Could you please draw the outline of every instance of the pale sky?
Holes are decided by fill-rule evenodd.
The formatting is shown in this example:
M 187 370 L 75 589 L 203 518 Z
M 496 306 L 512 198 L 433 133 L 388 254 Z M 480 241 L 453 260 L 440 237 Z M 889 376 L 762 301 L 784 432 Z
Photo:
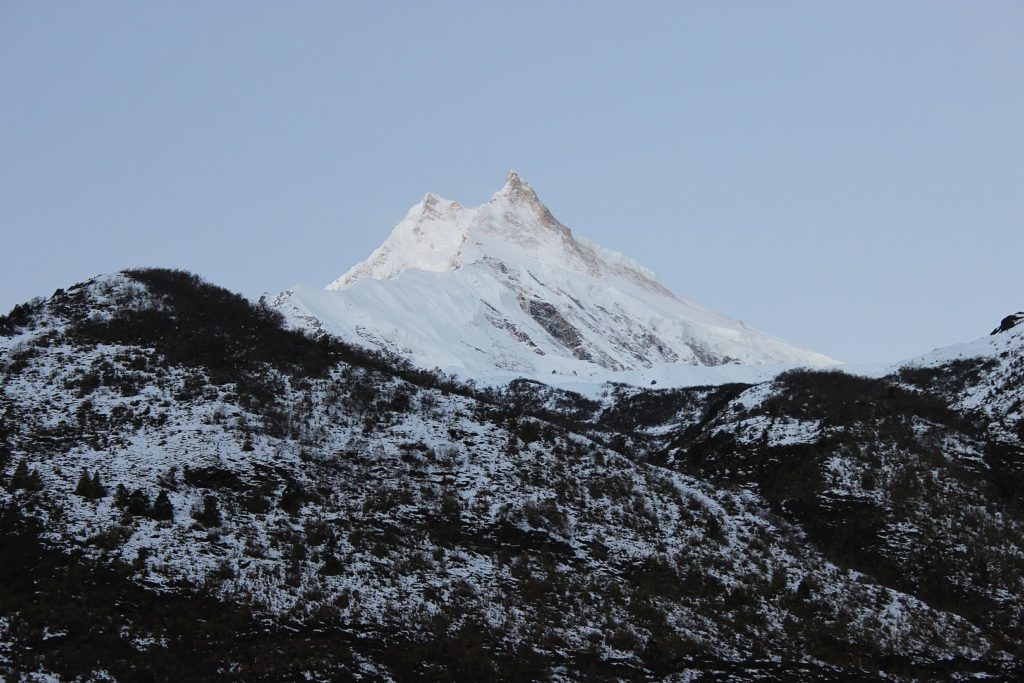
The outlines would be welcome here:
M 111 2 L 32 2 L 0 3 L 0 309 L 101 273 L 144 264 L 185 268 L 249 297 L 299 284 L 323 286 L 369 254 L 427 190 L 472 206 L 487 200 L 512 167 L 532 185 L 558 218 L 577 233 L 642 262 L 674 293 L 802 346 L 853 362 L 896 360 L 985 334 L 1005 315 L 1024 308 L 1024 2 L 411 2 L 407 3 Z

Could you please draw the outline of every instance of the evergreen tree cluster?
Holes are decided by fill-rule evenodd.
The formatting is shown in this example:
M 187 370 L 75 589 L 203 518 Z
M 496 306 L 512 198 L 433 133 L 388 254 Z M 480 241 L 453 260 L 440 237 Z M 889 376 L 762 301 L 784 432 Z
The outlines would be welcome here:
M 30 467 L 25 459 L 20 460 L 7 484 L 7 491 L 13 491 L 20 490 L 28 492 L 37 492 L 43 490 L 43 484 L 41 476 L 35 468 Z
M 157 496 L 156 500 L 151 502 L 149 495 L 143 490 L 139 488 L 129 491 L 122 483 L 115 488 L 114 499 L 114 505 L 132 516 L 146 517 L 156 520 L 173 520 L 174 516 L 173 506 L 166 491 L 162 489 Z
M 98 470 L 97 470 L 90 476 L 87 469 L 83 468 L 74 493 L 89 500 L 96 500 L 105 497 L 107 494 L 107 488 L 101 483 Z

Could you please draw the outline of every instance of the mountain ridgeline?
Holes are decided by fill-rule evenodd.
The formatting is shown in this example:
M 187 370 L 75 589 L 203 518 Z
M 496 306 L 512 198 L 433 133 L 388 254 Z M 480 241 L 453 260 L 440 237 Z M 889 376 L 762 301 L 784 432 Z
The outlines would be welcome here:
M 527 378 L 488 388 L 413 366 L 403 356 L 362 348 L 328 334 L 311 337 L 283 325 L 281 314 L 180 271 L 145 269 L 100 277 L 16 307 L 0 324 L 0 676 L 68 680 L 806 680 L 1017 680 L 1024 672 L 1024 419 L 1024 327 L 1012 325 L 953 353 L 935 352 L 877 379 L 830 370 L 791 370 L 763 383 L 657 389 L 615 383 L 586 398 Z

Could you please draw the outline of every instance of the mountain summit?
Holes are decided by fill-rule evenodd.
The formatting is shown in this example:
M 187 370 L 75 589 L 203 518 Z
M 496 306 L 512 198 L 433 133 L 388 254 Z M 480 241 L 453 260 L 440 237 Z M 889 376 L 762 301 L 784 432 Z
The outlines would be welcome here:
M 483 261 L 490 257 L 505 261 L 535 261 L 553 265 L 595 278 L 619 276 L 650 290 L 672 297 L 655 279 L 654 273 L 619 254 L 602 249 L 577 237 L 554 217 L 530 186 L 514 171 L 509 171 L 504 185 L 485 205 L 472 209 L 430 193 L 409 211 L 390 236 L 365 262 L 356 265 L 326 289 L 338 290 L 363 278 L 389 279 L 410 268 L 434 272 L 454 271 L 468 264 Z
M 501 189 L 482 205 L 473 209 L 429 193 L 411 209 L 378 249 L 323 290 L 297 288 L 280 294 L 272 303 L 295 324 L 340 336 L 345 339 L 405 356 L 417 364 L 472 373 L 501 372 L 592 375 L 671 364 L 696 366 L 785 364 L 821 366 L 833 363 L 832 359 L 794 346 L 677 297 L 657 281 L 655 274 L 629 258 L 582 239 L 557 220 L 527 182 L 510 170 Z

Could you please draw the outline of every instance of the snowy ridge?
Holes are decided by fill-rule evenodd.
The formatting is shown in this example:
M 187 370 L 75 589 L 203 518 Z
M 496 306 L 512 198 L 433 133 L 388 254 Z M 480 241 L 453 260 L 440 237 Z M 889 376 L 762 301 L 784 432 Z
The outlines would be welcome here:
M 408 357 L 420 365 L 480 377 L 493 373 L 537 374 L 618 379 L 616 373 L 670 365 L 699 366 L 745 365 L 824 366 L 836 363 L 828 357 L 796 347 L 678 297 L 661 285 L 653 272 L 629 258 L 577 237 L 554 217 L 526 182 L 510 171 L 501 190 L 482 206 L 473 209 L 429 193 L 411 209 L 380 247 L 324 290 L 295 287 L 270 301 L 294 325 Z
M 1020 352 L 1024 347 L 1024 325 L 1016 325 L 1001 331 L 997 330 L 990 334 L 974 341 L 957 344 L 939 348 L 915 358 L 899 364 L 899 367 L 935 367 L 960 360 L 974 358 L 994 358 L 1002 356 L 1010 352 Z
M 602 260 L 611 265 L 622 269 L 631 270 L 650 280 L 657 280 L 656 273 L 640 264 L 636 261 L 622 254 L 603 247 L 580 236 L 574 236 L 575 240 L 581 247 L 591 250 Z
M 1006 438 L 1024 437 L 1024 325 L 1018 324 L 1018 314 L 1004 319 L 1003 324 L 990 334 L 974 341 L 941 348 L 896 366 L 894 370 L 909 382 L 946 397 L 957 410 L 976 413 L 991 421 L 988 428 L 991 434 Z M 950 378 L 943 381 L 936 381 L 937 377 Z

